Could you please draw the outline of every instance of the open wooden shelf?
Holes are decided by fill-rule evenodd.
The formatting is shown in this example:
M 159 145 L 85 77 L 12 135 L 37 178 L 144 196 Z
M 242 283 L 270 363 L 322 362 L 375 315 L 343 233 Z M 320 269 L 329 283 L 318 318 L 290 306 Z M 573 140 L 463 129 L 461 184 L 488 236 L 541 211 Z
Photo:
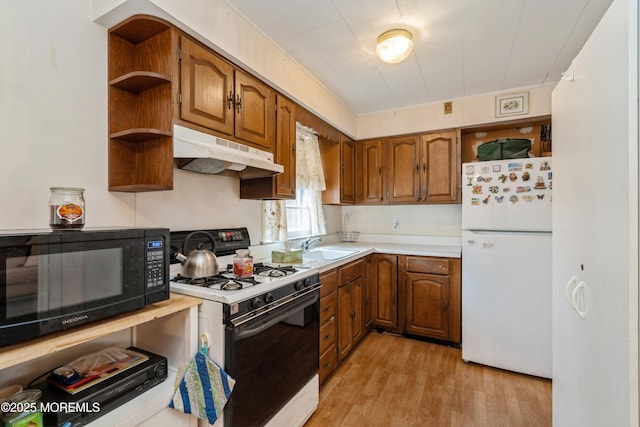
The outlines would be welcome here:
M 45 355 L 49 354 L 100 338 L 109 334 L 131 328 L 150 321 L 157 319 L 200 305 L 203 301 L 197 298 L 171 293 L 169 299 L 137 310 L 104 320 L 98 321 L 62 332 L 48 335 L 29 341 L 2 348 L 0 355 L 0 370 L 22 363 L 33 360 Z
M 144 71 L 133 71 L 114 79 L 109 82 L 110 85 L 133 93 L 139 93 L 163 84 L 171 83 L 171 77 L 167 75 L 154 72 Z
M 146 128 L 133 128 L 115 132 L 109 135 L 110 138 L 122 141 L 128 141 L 133 142 L 146 141 L 156 139 L 159 137 L 168 137 L 172 136 L 172 132 L 160 129 Z

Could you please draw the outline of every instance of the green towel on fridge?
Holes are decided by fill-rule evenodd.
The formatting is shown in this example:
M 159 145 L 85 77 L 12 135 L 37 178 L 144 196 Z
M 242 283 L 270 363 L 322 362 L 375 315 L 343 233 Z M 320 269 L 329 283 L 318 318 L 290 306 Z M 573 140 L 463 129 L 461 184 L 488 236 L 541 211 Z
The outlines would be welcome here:
M 214 424 L 229 398 L 236 381 L 202 351 L 196 354 L 194 359 L 184 364 L 179 370 L 177 375 L 174 396 L 168 407 L 176 409 L 188 414 L 192 414 L 203 420 L 207 420 L 210 424 Z

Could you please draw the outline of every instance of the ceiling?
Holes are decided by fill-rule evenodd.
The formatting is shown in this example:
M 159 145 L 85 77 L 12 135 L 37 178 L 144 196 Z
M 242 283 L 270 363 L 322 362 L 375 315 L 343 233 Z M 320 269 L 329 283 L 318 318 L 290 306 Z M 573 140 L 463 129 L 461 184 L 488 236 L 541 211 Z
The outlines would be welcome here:
M 356 114 L 388 110 L 486 93 L 557 82 L 597 24 L 612 0 L 225 0 L 331 90 Z M 414 51 L 408 59 L 398 64 L 385 64 L 375 57 L 375 42 L 380 33 L 393 28 L 406 28 L 412 32 L 415 45 Z

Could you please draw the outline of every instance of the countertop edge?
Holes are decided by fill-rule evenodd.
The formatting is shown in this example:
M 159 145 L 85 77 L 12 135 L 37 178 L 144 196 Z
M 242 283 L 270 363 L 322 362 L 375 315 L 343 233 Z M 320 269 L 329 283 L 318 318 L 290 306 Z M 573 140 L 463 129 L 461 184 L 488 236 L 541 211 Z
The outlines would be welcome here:
M 357 260 L 365 256 L 376 253 L 386 254 L 424 256 L 451 258 L 461 258 L 461 246 L 455 245 L 432 245 L 410 244 L 401 244 L 378 242 L 362 242 L 358 243 L 332 243 L 325 245 L 314 246 L 311 250 L 333 249 L 340 250 L 351 250 L 356 252 L 348 256 L 332 260 L 316 260 L 303 263 L 305 266 L 317 269 L 321 273 L 325 272 Z

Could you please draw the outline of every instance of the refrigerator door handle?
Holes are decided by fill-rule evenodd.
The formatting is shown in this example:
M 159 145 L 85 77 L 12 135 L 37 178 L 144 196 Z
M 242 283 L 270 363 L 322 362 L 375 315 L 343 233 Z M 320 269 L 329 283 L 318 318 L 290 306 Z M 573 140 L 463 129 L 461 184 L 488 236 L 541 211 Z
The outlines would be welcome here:
M 584 289 L 586 284 L 582 281 L 578 281 L 577 277 L 574 274 L 569 280 L 565 286 L 565 295 L 568 302 L 571 308 L 582 318 L 584 318 L 586 314 L 584 306 Z
M 576 312 L 581 318 L 585 318 L 584 299 L 584 292 L 585 284 L 583 281 L 579 281 L 572 293 L 573 307 Z M 577 299 L 580 295 L 580 300 Z
M 574 274 L 569 280 L 566 284 L 565 287 L 565 294 L 567 301 L 571 307 L 571 308 L 575 310 L 575 307 L 573 303 L 572 293 L 571 289 L 574 288 L 577 282 L 577 278 Z

